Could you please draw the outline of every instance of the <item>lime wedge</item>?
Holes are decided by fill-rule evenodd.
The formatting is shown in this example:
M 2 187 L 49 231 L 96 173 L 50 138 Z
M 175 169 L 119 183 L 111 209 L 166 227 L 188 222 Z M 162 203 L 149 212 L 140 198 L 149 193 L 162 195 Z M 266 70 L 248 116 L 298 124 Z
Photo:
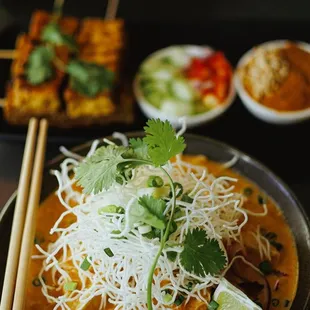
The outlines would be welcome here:
M 229 282 L 223 278 L 214 293 L 213 299 L 219 304 L 218 310 L 262 310 L 262 308 L 260 307 L 249 298 L 240 290 L 234 286 Z

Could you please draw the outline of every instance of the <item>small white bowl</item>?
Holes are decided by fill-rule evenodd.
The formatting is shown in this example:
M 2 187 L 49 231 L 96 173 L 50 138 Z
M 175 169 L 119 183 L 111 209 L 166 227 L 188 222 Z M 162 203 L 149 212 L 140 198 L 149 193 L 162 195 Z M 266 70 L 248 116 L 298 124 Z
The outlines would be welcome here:
M 260 103 L 250 96 L 248 92 L 245 88 L 242 80 L 241 80 L 239 71 L 246 65 L 247 65 L 254 55 L 255 51 L 259 48 L 263 48 L 267 50 L 270 50 L 278 48 L 282 48 L 293 42 L 287 40 L 277 40 L 268 42 L 267 42 L 253 48 L 244 54 L 238 62 L 234 77 L 234 82 L 236 90 L 243 103 L 248 110 L 255 116 L 260 119 L 266 122 L 274 124 L 291 124 L 300 122 L 310 118 L 310 108 L 304 109 L 305 110 L 283 112 L 267 107 Z M 296 44 L 302 49 L 310 53 L 310 44 L 303 42 L 294 42 Z
M 235 98 L 236 94 L 234 85 L 232 77 L 230 83 L 230 87 L 228 95 L 224 102 L 223 102 L 218 106 L 213 108 L 209 111 L 200 114 L 183 116 L 182 117 L 167 115 L 164 112 L 157 108 L 147 101 L 142 92 L 140 86 L 140 75 L 138 72 L 134 80 L 133 87 L 135 96 L 140 107 L 144 114 L 149 118 L 158 118 L 162 120 L 167 120 L 176 128 L 181 127 L 180 118 L 185 119 L 187 127 L 192 127 L 197 126 L 203 123 L 206 123 L 218 117 L 226 111 L 233 102 Z M 211 55 L 214 51 L 211 47 L 207 46 L 185 45 L 171 46 L 157 51 L 153 53 L 146 58 L 141 65 L 142 66 L 145 62 L 154 57 L 160 57 L 166 55 L 168 56 L 172 48 L 184 48 L 188 54 L 194 57 L 205 57 L 209 54 Z

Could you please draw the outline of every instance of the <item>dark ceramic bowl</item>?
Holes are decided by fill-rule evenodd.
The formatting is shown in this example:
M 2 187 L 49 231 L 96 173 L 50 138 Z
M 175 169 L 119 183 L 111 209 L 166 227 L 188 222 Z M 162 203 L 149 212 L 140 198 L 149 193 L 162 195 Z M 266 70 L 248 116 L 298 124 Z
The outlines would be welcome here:
M 271 197 L 281 209 L 290 227 L 295 238 L 299 257 L 299 281 L 297 293 L 291 309 L 296 310 L 305 310 L 310 309 L 310 265 L 309 261 L 310 257 L 310 223 L 304 210 L 294 195 L 283 181 L 282 181 L 267 168 L 256 160 L 245 154 L 225 144 L 211 139 L 193 135 L 185 135 L 187 146 L 186 153 L 193 154 L 203 154 L 215 161 L 222 162 L 228 162 L 235 154 L 239 158 L 233 169 L 250 180 L 255 183 Z M 2 285 L 7 250 L 8 248 L 10 231 L 15 203 L 16 194 L 14 194 L 7 203 L 0 214 L 0 246 L 1 250 L 0 261 L 0 278 Z M 47 163 L 43 182 L 42 199 L 55 190 L 57 186 L 56 178 L 48 173 L 50 169 L 57 169 L 64 156 L 59 156 Z M 87 153 L 91 143 L 90 142 L 72 149 L 76 152 L 82 155 Z M 132 133 L 128 136 L 141 136 L 141 133 Z

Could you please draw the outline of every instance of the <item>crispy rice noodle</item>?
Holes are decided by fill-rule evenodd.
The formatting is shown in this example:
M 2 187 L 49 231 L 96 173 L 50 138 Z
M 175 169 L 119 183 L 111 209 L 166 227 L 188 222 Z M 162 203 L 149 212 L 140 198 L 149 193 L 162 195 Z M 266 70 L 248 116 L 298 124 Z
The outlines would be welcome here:
M 43 266 L 39 276 L 42 287 L 42 292 L 48 301 L 55 304 L 54 309 L 70 309 L 70 305 L 75 304 L 77 309 L 82 309 L 94 296 L 101 296 L 101 310 L 108 302 L 118 309 L 134 310 L 146 308 L 146 289 L 149 270 L 160 245 L 159 239 L 148 239 L 141 234 L 139 228 L 142 224 L 131 225 L 128 216 L 131 207 L 139 196 L 151 193 L 146 184 L 149 175 L 159 175 L 168 183 L 167 177 L 158 168 L 144 166 L 134 169 L 131 180 L 122 185 L 116 183 L 109 190 L 105 190 L 95 195 L 84 196 L 73 187 L 75 180 L 70 177 L 81 159 L 77 154 L 61 149 L 70 158 L 64 159 L 59 171 L 53 171 L 59 183 L 57 194 L 65 210 L 51 230 L 50 234 L 57 234 L 58 238 L 54 243 L 50 243 L 46 251 L 36 245 L 41 254 L 32 257 L 36 259 L 43 259 Z M 216 239 L 227 255 L 223 243 L 229 244 L 233 241 L 242 244 L 240 234 L 242 228 L 248 220 L 247 212 L 242 208 L 243 201 L 242 195 L 234 191 L 234 184 L 238 179 L 222 176 L 217 178 L 209 172 L 206 167 L 198 166 L 184 161 L 177 155 L 176 161 L 168 163 L 165 168 L 176 182 L 182 183 L 184 189 L 193 199 L 192 203 L 177 201 L 184 214 L 176 220 L 179 226 L 171 236 L 158 262 L 158 267 L 154 275 L 153 291 L 154 309 L 165 309 L 172 306 L 179 292 L 188 296 L 186 302 L 193 298 L 207 303 L 206 297 L 208 288 L 218 283 L 227 270 L 218 276 L 205 275 L 201 277 L 188 273 L 182 266 L 179 259 L 172 263 L 167 257 L 167 251 L 181 252 L 183 247 L 179 246 L 183 241 L 188 230 L 198 227 L 204 229 L 208 237 Z M 126 214 L 105 213 L 99 214 L 98 209 L 111 204 L 123 207 Z M 79 287 L 71 292 L 63 291 L 63 285 L 72 280 L 78 278 Z M 76 216 L 77 221 L 65 228 L 60 225 L 67 214 Z M 48 285 L 41 279 L 45 272 L 49 272 L 53 275 L 54 287 Z M 87 255 L 90 259 L 91 268 L 85 271 L 79 268 Z M 171 292 L 172 300 L 164 302 L 164 292 L 167 288 Z M 259 239 L 260 252 L 268 257 L 263 240 Z M 95 140 L 87 156 L 93 154 L 99 142 Z M 127 138 L 116 133 L 114 137 L 127 144 Z M 171 207 L 171 199 L 166 195 L 167 206 L 166 213 Z M 110 249 L 114 256 L 110 258 L 105 252 L 106 247 Z M 195 283 L 191 291 L 186 288 L 189 282 Z M 76 206 L 72 207 L 68 201 L 74 201 Z M 56 298 L 54 290 L 61 295 Z M 229 166 L 237 160 L 233 159 Z

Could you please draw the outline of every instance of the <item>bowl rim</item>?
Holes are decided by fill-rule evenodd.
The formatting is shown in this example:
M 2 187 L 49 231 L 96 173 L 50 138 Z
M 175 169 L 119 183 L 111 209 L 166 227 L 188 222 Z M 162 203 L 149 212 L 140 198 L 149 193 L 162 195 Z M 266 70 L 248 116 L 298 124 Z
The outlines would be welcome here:
M 304 119 L 305 118 L 310 117 L 310 107 L 302 110 L 292 111 L 281 111 L 265 106 L 261 103 L 253 98 L 245 88 L 240 76 L 240 71 L 254 56 L 255 51 L 259 48 L 262 48 L 266 50 L 269 50 L 277 48 L 282 48 L 290 44 L 295 44 L 302 49 L 310 53 L 310 43 L 302 41 L 284 40 L 272 40 L 254 46 L 243 54 L 240 58 L 236 66 L 234 77 L 234 82 L 237 93 L 242 100 L 242 102 L 246 105 L 252 106 L 257 112 L 252 111 L 253 115 L 259 113 L 261 117 L 265 116 L 284 121 Z M 247 101 L 246 103 L 243 101 Z
M 138 103 L 140 107 L 148 109 L 149 114 L 154 114 L 154 116 L 160 116 L 166 119 L 175 124 L 177 124 L 180 117 L 176 116 L 168 116 L 162 111 L 150 103 L 144 96 L 139 83 L 141 77 L 140 68 L 149 60 L 173 48 L 188 48 L 205 49 L 212 54 L 217 51 L 211 46 L 207 45 L 180 44 L 182 45 L 171 45 L 155 51 L 150 54 L 141 62 L 134 78 L 133 84 L 133 88 L 134 94 Z M 236 95 L 236 91 L 234 83 L 234 74 L 231 75 L 230 81 L 230 85 L 228 94 L 224 101 L 219 105 L 205 112 L 193 115 L 186 115 L 181 118 L 185 118 L 188 125 L 197 125 L 203 123 L 208 122 L 220 116 L 234 103 Z

